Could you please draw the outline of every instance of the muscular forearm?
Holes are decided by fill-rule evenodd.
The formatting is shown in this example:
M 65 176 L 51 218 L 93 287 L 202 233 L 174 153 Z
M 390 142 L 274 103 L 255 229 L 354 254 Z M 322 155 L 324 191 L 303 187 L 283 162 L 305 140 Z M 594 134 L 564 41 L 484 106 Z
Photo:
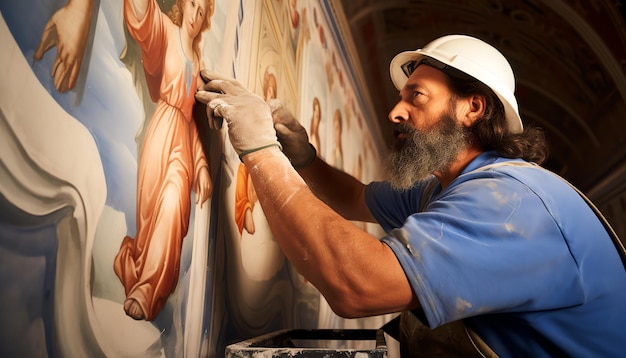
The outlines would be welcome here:
M 400 265 L 389 247 L 374 237 L 356 227 L 335 212 L 315 196 L 277 148 L 269 148 L 246 155 L 244 161 L 252 178 L 259 200 L 275 238 L 283 251 L 293 265 L 322 292 L 335 312 L 345 317 L 356 317 L 386 313 L 417 306 L 416 301 Z
M 332 167 L 321 159 L 318 156 L 310 165 L 304 168 L 298 169 L 298 172 L 317 196 L 348 220 L 374 222 L 374 219 L 365 202 L 364 195 L 365 185 L 355 178 L 342 171 Z
M 302 127 L 288 114 L 279 114 L 279 107 L 272 113 L 270 106 L 260 97 L 252 93 L 236 81 L 202 70 L 202 77 L 208 81 L 196 94 L 196 98 L 207 105 L 207 115 L 222 117 L 227 122 L 230 142 L 242 159 L 252 180 L 259 201 L 276 241 L 295 268 L 320 290 L 336 313 L 345 317 L 359 317 L 400 311 L 417 307 L 417 301 L 398 260 L 389 246 L 355 226 L 315 196 L 284 154 L 280 150 L 274 125 L 275 117 L 288 120 L 275 123 L 283 137 L 282 148 L 292 147 L 292 154 L 300 153 L 299 157 L 307 157 L 308 141 Z M 350 186 L 358 188 L 351 193 L 362 199 L 362 184 L 352 181 Z M 319 162 L 312 164 L 324 168 L 324 163 Z M 351 180 L 345 177 L 342 185 Z

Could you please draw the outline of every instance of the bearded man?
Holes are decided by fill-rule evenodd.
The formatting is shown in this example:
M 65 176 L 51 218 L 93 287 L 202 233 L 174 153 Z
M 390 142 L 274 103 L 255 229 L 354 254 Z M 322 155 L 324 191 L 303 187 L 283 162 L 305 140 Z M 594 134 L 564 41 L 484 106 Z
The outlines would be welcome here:
M 205 84 L 195 97 L 207 105 L 207 117 L 212 124 L 219 117 L 226 119 L 231 143 L 248 169 L 275 238 L 293 265 L 319 289 L 337 315 L 352 318 L 399 312 L 402 356 L 458 356 L 473 351 L 484 356 L 581 357 L 616 357 L 624 354 L 626 341 L 626 274 L 619 252 L 624 248 L 612 240 L 610 232 L 580 193 L 557 175 L 539 167 L 548 155 L 541 130 L 523 127 L 514 93 L 515 81 L 509 62 L 498 50 L 477 38 L 452 34 L 435 40 L 421 49 L 399 53 L 390 64 L 391 77 L 401 96 L 388 118 L 396 125 L 396 143 L 388 159 L 389 181 L 365 184 L 325 163 L 310 144 L 305 130 L 289 112 L 275 102 L 268 105 L 237 82 L 204 71 Z M 387 234 L 380 239 L 351 224 L 351 220 L 378 222 Z

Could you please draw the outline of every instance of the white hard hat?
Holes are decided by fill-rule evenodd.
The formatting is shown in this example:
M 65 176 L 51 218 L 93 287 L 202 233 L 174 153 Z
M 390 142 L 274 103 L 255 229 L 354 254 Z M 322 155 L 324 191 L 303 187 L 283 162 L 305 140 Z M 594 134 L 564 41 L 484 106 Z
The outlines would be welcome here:
M 425 56 L 435 59 L 443 64 L 457 69 L 477 79 L 493 90 L 505 107 L 505 115 L 510 133 L 519 133 L 523 131 L 523 127 L 519 113 L 517 102 L 514 95 L 515 85 L 515 79 L 511 66 L 504 56 L 496 49 L 490 45 L 476 38 L 464 35 L 447 35 L 428 43 L 424 48 L 400 53 L 393 58 L 390 65 L 390 75 L 395 86 L 399 91 L 404 86 L 412 71 L 406 71 L 406 65 L 412 63 L 415 67 Z

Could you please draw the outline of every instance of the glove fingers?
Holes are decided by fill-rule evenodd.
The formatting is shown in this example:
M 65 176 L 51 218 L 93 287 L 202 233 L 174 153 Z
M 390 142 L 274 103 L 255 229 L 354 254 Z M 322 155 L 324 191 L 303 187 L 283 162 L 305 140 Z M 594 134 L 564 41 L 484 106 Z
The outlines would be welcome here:
M 200 102 L 206 105 L 208 105 L 210 101 L 214 100 L 214 99 L 218 98 L 219 94 L 219 93 L 204 90 L 200 90 L 195 93 L 195 98 Z
M 292 113 L 282 106 L 280 102 L 276 100 L 271 100 L 267 102 L 270 106 L 272 113 L 274 125 L 280 124 L 292 131 L 296 131 L 300 130 L 301 125 L 295 118 Z
M 267 103 L 269 106 L 272 113 L 282 108 L 282 103 L 279 99 L 273 98 L 272 98 L 268 100 Z
M 284 124 L 280 123 L 275 123 L 274 127 L 276 131 L 279 138 L 279 139 L 288 138 L 293 132 L 287 128 Z
M 289 113 L 286 115 L 279 115 L 275 117 L 275 125 L 282 125 L 290 131 L 293 132 L 305 132 L 306 134 L 306 131 L 302 125 Z
M 200 73 L 201 77 L 205 83 L 210 82 L 210 81 L 215 79 L 222 80 L 226 80 L 227 78 L 216 72 L 206 69 L 201 69 Z
M 220 116 L 215 113 L 215 108 L 212 108 L 208 105 L 207 104 L 206 111 L 208 119 L 208 122 L 210 129 L 218 130 L 221 129 L 223 122 L 223 117 Z
M 224 102 L 219 99 L 215 99 L 208 104 L 207 108 L 212 108 L 212 110 L 214 117 L 219 117 L 223 118 L 228 117 L 228 111 L 227 113 L 228 105 L 228 104 Z
M 223 120 L 222 113 L 215 113 L 216 108 L 224 105 L 223 101 L 220 101 L 220 94 L 214 92 L 200 90 L 195 93 L 196 100 L 206 105 L 206 113 L 209 126 L 212 129 L 221 129 Z
M 201 86 L 203 90 L 207 91 L 223 93 L 227 93 L 233 95 L 239 95 L 243 93 L 247 92 L 247 89 L 238 81 L 215 72 L 205 69 L 200 71 L 201 77 L 205 83 Z
M 286 126 L 280 123 L 275 125 L 276 134 L 279 140 L 283 145 L 285 152 L 292 155 L 296 155 L 296 152 L 300 151 L 302 147 L 308 146 L 308 137 L 305 132 L 301 131 L 294 131 L 290 129 Z

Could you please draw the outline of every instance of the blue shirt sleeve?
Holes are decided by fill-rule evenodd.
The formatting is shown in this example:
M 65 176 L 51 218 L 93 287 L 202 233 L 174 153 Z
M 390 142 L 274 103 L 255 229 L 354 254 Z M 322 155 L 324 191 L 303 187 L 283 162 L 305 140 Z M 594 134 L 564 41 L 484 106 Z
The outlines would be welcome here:
M 366 203 L 377 221 L 387 233 L 394 229 L 402 226 L 407 218 L 412 214 L 420 211 L 420 205 L 426 204 L 434 190 L 433 184 L 438 184 L 437 180 L 433 177 L 433 179 L 411 189 L 402 191 L 394 190 L 388 182 L 373 182 L 366 186 L 365 191 L 365 197 Z

